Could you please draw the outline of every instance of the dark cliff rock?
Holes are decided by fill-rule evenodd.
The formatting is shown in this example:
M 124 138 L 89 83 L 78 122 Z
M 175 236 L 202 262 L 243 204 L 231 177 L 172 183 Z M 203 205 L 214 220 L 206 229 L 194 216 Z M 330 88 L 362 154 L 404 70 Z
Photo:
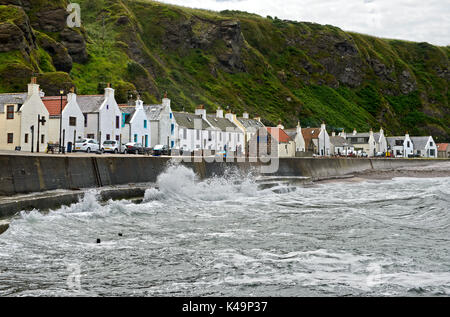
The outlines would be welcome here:
M 73 29 L 69 28 L 65 28 L 60 34 L 61 44 L 65 46 L 72 57 L 73 61 L 79 63 L 85 63 L 88 59 L 88 55 L 86 49 L 86 43 L 83 35 L 79 33 Z
M 65 72 L 70 73 L 73 63 L 72 58 L 69 54 L 68 50 L 65 46 L 49 37 L 44 34 L 40 34 L 38 37 L 38 45 L 48 52 L 52 58 L 54 67 L 55 66 L 56 70 Z

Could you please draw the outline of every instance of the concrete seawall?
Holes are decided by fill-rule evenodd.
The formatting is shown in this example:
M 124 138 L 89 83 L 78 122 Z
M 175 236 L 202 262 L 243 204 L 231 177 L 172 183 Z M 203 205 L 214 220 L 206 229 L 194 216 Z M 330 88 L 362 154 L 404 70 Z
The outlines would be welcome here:
M 0 196 L 9 196 L 19 194 L 48 191 L 58 189 L 69 189 L 94 188 L 117 185 L 155 182 L 157 178 L 166 168 L 170 159 L 165 157 L 125 156 L 88 156 L 84 157 L 56 156 L 50 156 L 0 155 Z M 431 160 L 383 159 L 344 159 L 280 158 L 278 171 L 272 176 L 305 176 L 317 180 L 343 176 L 368 170 L 385 170 L 403 167 L 426 166 L 437 161 Z M 182 163 L 191 168 L 202 178 L 207 178 L 216 175 L 221 176 L 231 167 L 247 172 L 253 170 L 257 171 L 261 163 L 221 163 L 217 162 L 209 163 L 204 161 L 196 163 Z

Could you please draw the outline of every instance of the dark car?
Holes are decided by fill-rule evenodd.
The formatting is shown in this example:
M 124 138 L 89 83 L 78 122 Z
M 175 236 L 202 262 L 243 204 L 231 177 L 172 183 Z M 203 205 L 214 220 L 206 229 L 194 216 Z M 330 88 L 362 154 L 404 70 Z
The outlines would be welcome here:
M 167 145 L 156 145 L 153 149 L 152 153 L 156 156 L 165 155 L 169 156 L 170 155 L 170 151 Z
M 124 149 L 124 154 L 148 154 L 149 150 L 149 149 L 145 147 L 140 143 L 130 142 L 132 143 L 129 143 L 125 144 Z

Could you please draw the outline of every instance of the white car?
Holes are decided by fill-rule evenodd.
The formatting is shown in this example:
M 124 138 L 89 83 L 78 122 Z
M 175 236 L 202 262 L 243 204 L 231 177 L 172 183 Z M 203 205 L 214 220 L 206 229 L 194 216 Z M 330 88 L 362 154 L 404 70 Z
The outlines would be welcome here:
M 88 153 L 94 152 L 98 152 L 100 149 L 99 143 L 96 140 L 92 139 L 82 139 L 84 140 L 80 140 L 76 141 L 75 146 L 75 151 L 80 151 Z
M 104 141 L 101 151 L 104 152 L 108 152 L 116 154 L 118 154 L 120 150 L 119 142 L 112 140 L 106 140 L 108 141 Z

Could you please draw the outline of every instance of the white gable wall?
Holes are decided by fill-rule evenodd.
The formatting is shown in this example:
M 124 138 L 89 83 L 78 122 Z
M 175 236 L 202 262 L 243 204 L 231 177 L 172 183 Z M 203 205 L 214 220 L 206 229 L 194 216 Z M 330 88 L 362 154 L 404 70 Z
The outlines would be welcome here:
M 120 137 L 121 129 L 121 112 L 116 101 L 114 97 L 114 89 L 110 88 L 105 88 L 105 100 L 101 106 L 99 110 L 100 122 L 99 126 L 100 136 L 99 141 L 102 145 L 107 138 L 107 135 L 109 135 L 111 140 L 115 140 Z M 118 127 L 116 122 L 118 116 Z
M 15 136 L 15 137 L 20 137 L 20 145 L 23 151 L 31 151 L 31 142 L 32 138 L 31 134 L 30 127 L 34 125 L 34 150 L 37 151 L 38 139 L 39 139 L 39 152 L 45 152 L 49 139 L 49 112 L 42 101 L 40 96 L 39 85 L 35 84 L 28 84 L 28 96 L 20 110 L 21 112 L 21 131 L 20 136 Z M 40 124 L 40 134 L 38 137 L 38 115 L 45 118 L 47 121 L 44 125 Z M 25 141 L 24 135 L 29 134 L 28 143 L 23 142 Z M 44 143 L 41 142 L 41 136 L 44 136 Z

